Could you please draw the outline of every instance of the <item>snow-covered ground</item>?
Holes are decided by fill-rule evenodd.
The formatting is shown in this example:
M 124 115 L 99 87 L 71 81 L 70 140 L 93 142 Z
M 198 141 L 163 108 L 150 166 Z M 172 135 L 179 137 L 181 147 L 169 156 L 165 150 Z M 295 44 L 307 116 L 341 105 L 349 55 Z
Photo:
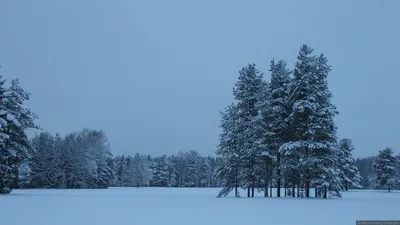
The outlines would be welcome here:
M 147 188 L 112 188 L 105 190 L 14 190 L 10 195 L 0 196 L 0 225 L 129 225 L 160 225 L 244 225 L 251 224 L 292 225 L 355 225 L 357 220 L 400 220 L 400 192 L 388 193 L 384 191 L 350 191 L 344 194 L 342 199 L 322 199 L 262 198 L 262 193 L 258 193 L 259 197 L 250 199 L 229 197 L 225 198 L 216 198 L 219 189 Z

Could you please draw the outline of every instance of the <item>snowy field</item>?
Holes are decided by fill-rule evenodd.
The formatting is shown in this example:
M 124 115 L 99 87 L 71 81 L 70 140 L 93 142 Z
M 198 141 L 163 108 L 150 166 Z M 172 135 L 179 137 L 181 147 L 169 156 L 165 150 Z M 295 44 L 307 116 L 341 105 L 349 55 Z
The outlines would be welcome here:
M 220 199 L 216 198 L 219 189 L 190 189 L 168 188 L 112 188 L 105 190 L 15 190 L 9 195 L 0 196 L 0 225 L 123 225 L 127 224 L 148 225 L 237 225 L 257 224 L 286 225 L 355 225 L 357 220 L 400 220 L 400 192 L 388 193 L 384 191 L 350 191 L 344 194 L 343 199 L 320 199 L 262 198 L 262 193 L 258 193 L 258 197 L 253 199 L 229 197 Z M 242 195 L 246 194 L 243 190 Z

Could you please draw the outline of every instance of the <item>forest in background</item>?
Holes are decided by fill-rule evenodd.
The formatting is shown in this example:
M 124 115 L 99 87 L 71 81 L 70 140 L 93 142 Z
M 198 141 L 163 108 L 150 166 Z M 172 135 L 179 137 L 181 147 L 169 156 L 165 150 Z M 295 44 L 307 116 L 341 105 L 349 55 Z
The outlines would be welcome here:
M 169 155 L 154 156 L 136 153 L 131 155 L 112 155 L 104 132 L 85 129 L 80 132 L 69 134 L 64 137 L 57 135 L 53 136 L 47 132 L 40 133 L 31 140 L 36 151 L 30 159 L 21 164 L 18 182 L 15 188 L 96 188 L 119 187 L 223 187 L 223 180 L 218 177 L 218 168 L 223 168 L 223 157 L 202 156 L 195 150 L 177 152 L 177 154 Z M 358 184 L 354 185 L 350 182 L 348 188 L 381 189 L 377 179 L 377 171 L 373 165 L 379 156 L 373 156 L 364 158 L 357 158 L 352 162 L 355 171 L 359 171 Z M 354 150 L 350 140 L 345 138 L 342 142 L 342 148 Z M 272 174 L 272 187 L 276 188 L 276 174 Z M 397 164 L 396 171 L 400 174 L 400 164 Z M 264 189 L 264 185 L 258 185 L 258 190 Z M 290 195 L 293 190 L 288 190 L 286 194 Z M 392 189 L 400 189 L 399 184 Z M 399 154 L 396 160 L 400 160 Z M 297 188 L 295 193 L 297 197 Z
M 86 129 L 62 137 L 58 134 L 52 135 L 44 130 L 31 139 L 26 134 L 26 130 L 41 128 L 34 122 L 38 117 L 30 110 L 24 107 L 24 103 L 30 99 L 30 95 L 20 87 L 18 79 L 12 81 L 8 88 L 5 81 L 0 75 L 0 194 L 8 194 L 15 188 L 67 188 L 72 189 L 122 187 L 221 187 L 220 197 L 225 196 L 232 191 L 239 197 L 239 188 L 247 189 L 247 197 L 253 197 L 255 190 L 264 192 L 266 197 L 272 197 L 270 188 L 278 188 L 277 196 L 310 197 L 310 190 L 315 189 L 315 198 L 340 197 L 342 192 L 350 188 L 383 189 L 400 189 L 400 155 L 395 156 L 390 148 L 382 149 L 376 156 L 354 159 L 352 155 L 354 148 L 350 138 L 337 138 L 334 116 L 338 114 L 336 107 L 331 103 L 332 94 L 329 92 L 327 78 L 331 69 L 325 56 L 312 54 L 314 50 L 306 45 L 302 45 L 299 52 L 294 70 L 288 69 L 285 60 L 271 60 L 270 68 L 271 80 L 265 81 L 261 72 L 257 70 L 255 64 L 249 64 L 240 70 L 238 80 L 233 89 L 234 100 L 221 112 L 221 131 L 215 157 L 201 155 L 195 150 L 181 151 L 173 155 L 156 156 L 136 154 L 113 156 L 105 131 Z M 284 187 L 284 193 L 279 192 Z

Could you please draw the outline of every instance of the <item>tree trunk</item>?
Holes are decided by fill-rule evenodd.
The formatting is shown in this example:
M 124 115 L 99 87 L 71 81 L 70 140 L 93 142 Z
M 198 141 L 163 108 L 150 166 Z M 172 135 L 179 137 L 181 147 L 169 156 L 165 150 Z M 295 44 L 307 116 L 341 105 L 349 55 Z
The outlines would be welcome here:
M 348 183 L 349 182 L 345 181 L 345 191 L 348 191 Z
M 267 184 L 264 188 L 264 197 L 268 197 L 268 189 Z
M 248 186 L 247 191 L 247 197 L 250 198 L 250 186 Z
M 265 188 L 264 186 L 265 190 L 264 190 L 265 192 L 265 197 L 268 197 L 268 163 L 266 159 L 265 162 L 265 179 L 264 177 L 265 181 Z
M 255 186 L 253 181 L 252 186 L 252 197 L 254 197 Z
M 277 196 L 279 199 L 280 195 L 281 181 L 281 177 L 280 162 L 280 153 L 278 153 L 277 156 Z
M 286 198 L 287 196 L 287 183 L 285 178 L 284 189 L 284 194 Z
M 272 185 L 270 185 L 270 197 L 272 197 Z
M 295 197 L 295 180 L 293 175 L 292 186 L 292 197 Z
M 268 183 L 265 181 L 264 193 L 264 197 L 268 197 Z
M 319 197 L 318 196 L 317 189 L 317 187 L 314 188 L 315 192 L 315 198 Z
M 305 194 L 306 198 L 309 198 L 310 190 L 310 183 L 308 175 L 306 177 L 305 190 Z
M 309 173 L 310 173 L 308 166 L 305 171 L 305 197 L 308 198 L 309 198 L 310 191 L 309 187 L 310 189 L 310 177 Z M 310 156 L 309 155 L 309 150 L 307 146 L 305 149 L 306 157 Z M 308 117 L 305 118 L 308 120 Z
M 235 197 L 238 197 L 238 167 L 236 164 L 235 169 Z
M 297 196 L 299 199 L 300 195 L 300 180 L 299 178 L 297 185 Z
M 388 192 L 392 191 L 391 190 L 390 186 L 388 189 Z
M 327 197 L 327 186 L 324 186 L 324 199 L 328 198 Z

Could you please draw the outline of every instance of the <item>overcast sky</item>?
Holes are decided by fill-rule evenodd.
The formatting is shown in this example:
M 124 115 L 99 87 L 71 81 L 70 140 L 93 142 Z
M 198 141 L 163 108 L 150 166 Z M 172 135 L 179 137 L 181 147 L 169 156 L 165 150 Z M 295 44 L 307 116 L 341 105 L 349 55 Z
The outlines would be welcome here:
M 305 43 L 314 48 L 317 54 L 324 52 L 333 68 L 329 76 L 330 88 L 334 95 L 333 101 L 341 113 L 336 119 L 339 130 L 339 136 L 353 139 L 356 156 L 375 155 L 380 150 L 388 146 L 399 152 L 400 148 L 400 118 L 399 58 L 400 46 L 399 14 L 400 0 L 340 1 L 271 1 L 203 0 L 199 1 L 175 0 L 137 0 L 133 1 L 77 0 L 62 1 L 44 0 L 5 0 L 0 3 L 0 73 L 7 79 L 20 77 L 22 87 L 33 95 L 28 105 L 40 118 L 38 122 L 45 131 L 64 134 L 86 128 L 102 129 L 107 133 L 113 152 L 119 154 L 147 153 L 157 155 L 184 150 L 195 149 L 204 155 L 213 154 L 218 143 L 220 116 L 219 112 L 233 100 L 232 89 L 237 79 L 239 70 L 248 63 L 253 63 L 269 78 L 268 66 L 272 58 L 285 59 L 292 68 L 301 45 Z

